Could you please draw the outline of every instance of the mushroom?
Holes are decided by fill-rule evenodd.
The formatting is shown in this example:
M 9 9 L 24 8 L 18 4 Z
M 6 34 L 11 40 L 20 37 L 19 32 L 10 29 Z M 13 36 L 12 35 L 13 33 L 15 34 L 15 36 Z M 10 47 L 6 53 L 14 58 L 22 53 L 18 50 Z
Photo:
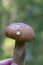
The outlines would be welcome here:
M 6 28 L 5 35 L 8 37 L 16 40 L 14 49 L 13 56 L 12 64 L 10 65 L 24 65 L 25 53 L 25 42 L 29 42 L 33 40 L 34 40 L 35 36 L 34 29 L 33 31 L 32 27 L 26 24 L 22 23 L 15 23 L 8 25 Z

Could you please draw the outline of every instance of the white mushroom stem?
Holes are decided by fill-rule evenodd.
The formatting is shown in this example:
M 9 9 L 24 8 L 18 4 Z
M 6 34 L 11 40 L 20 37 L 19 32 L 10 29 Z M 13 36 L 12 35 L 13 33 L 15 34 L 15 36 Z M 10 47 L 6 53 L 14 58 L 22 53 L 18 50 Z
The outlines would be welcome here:
M 16 64 L 19 65 L 24 65 L 25 53 L 25 43 L 26 42 L 16 41 L 14 50 L 13 57 L 13 62 L 12 60 L 13 64 L 12 65 Z

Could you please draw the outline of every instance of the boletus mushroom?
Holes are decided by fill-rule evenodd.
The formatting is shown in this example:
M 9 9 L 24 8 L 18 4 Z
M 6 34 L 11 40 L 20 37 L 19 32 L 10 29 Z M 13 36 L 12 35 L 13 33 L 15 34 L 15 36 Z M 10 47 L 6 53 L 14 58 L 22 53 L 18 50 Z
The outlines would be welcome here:
M 13 56 L 12 64 L 10 65 L 24 65 L 25 53 L 25 42 L 29 42 L 33 40 L 34 40 L 35 36 L 34 29 L 33 31 L 32 27 L 26 24 L 22 23 L 15 23 L 8 25 L 6 28 L 5 36 L 6 35 L 8 37 L 16 40 L 14 49 Z

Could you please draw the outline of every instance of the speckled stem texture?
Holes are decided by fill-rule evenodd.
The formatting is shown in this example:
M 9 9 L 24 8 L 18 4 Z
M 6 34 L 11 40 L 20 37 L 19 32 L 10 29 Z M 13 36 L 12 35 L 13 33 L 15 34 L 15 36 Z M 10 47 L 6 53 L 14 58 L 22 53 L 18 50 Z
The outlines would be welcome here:
M 11 65 L 17 65 L 15 64 L 20 65 L 24 65 L 24 60 L 25 62 L 24 58 L 25 60 L 25 42 L 17 41 L 16 41 L 14 50 L 13 57 L 13 63 L 16 63 Z

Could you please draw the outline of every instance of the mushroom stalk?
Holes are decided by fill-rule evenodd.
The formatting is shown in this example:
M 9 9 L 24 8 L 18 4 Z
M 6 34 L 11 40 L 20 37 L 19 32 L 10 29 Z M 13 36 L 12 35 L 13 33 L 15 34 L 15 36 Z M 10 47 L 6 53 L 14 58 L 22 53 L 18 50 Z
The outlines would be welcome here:
M 15 64 L 20 65 L 24 65 L 25 52 L 25 42 L 20 41 L 16 41 L 15 44 L 15 46 L 13 56 L 13 61 L 11 61 Z

